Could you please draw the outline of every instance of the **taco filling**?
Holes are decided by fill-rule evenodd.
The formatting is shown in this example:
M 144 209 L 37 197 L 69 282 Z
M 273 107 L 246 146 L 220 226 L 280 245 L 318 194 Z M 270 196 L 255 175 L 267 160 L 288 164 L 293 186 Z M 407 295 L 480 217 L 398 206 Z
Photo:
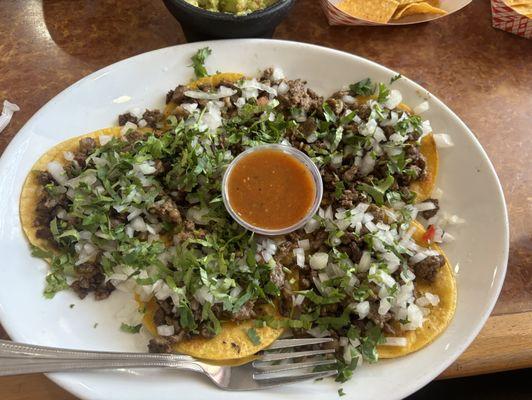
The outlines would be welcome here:
M 246 78 L 239 74 L 221 74 L 177 87 L 167 94 L 165 110 L 132 111 L 118 117 L 119 126 L 66 141 L 51 149 L 36 163 L 24 186 L 21 199 L 21 221 L 34 253 L 51 264 L 44 294 L 48 297 L 69 288 L 83 298 L 92 293 L 97 300 L 105 299 L 116 289 L 129 292 L 137 298 L 142 318 L 124 327 L 133 333 L 146 328 L 153 336 L 148 347 L 151 352 L 183 352 L 205 359 L 231 362 L 250 356 L 267 347 L 285 331 L 298 336 L 333 336 L 340 373 L 337 379 L 345 381 L 360 362 L 407 354 L 431 342 L 448 324 L 454 311 L 456 290 L 450 266 L 441 250 L 433 245 L 434 235 L 415 223 L 418 212 L 431 219 L 440 208 L 437 199 L 430 199 L 439 162 L 429 123 L 401 103 L 401 93 L 385 84 L 364 79 L 323 99 L 300 79 L 286 79 L 281 70 L 268 68 L 257 78 Z M 282 237 L 261 237 L 245 230 L 230 217 L 221 200 L 221 179 L 226 166 L 245 149 L 270 142 L 293 146 L 307 154 L 320 169 L 325 191 L 319 213 L 303 228 Z

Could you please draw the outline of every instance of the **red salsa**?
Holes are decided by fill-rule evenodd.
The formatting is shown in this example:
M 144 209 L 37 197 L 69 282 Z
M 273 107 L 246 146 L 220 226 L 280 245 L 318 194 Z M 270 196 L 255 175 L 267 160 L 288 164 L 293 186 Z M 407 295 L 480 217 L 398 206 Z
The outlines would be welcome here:
M 316 185 L 311 173 L 305 164 L 293 156 L 280 150 L 270 149 L 253 151 L 234 164 L 227 181 L 227 192 L 230 205 L 236 214 L 243 220 L 252 226 L 268 230 L 275 230 L 290 227 L 304 219 L 311 209 L 316 195 Z

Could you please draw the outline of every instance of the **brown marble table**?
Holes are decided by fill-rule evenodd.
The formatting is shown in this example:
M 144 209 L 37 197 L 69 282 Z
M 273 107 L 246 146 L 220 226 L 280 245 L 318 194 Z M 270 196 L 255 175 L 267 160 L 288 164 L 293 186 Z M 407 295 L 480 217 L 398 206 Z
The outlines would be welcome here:
M 473 345 L 443 376 L 451 377 L 532 366 L 532 192 L 532 42 L 492 28 L 489 0 L 475 0 L 467 8 L 456 14 L 431 23 L 404 27 L 329 27 L 317 0 L 299 0 L 290 16 L 276 31 L 276 38 L 307 42 L 335 48 L 363 56 L 396 70 L 421 84 L 445 102 L 464 120 L 477 136 L 493 162 L 503 185 L 510 215 L 511 232 L 510 255 L 506 281 L 493 315 Z M 158 0 L 134 0 L 124 1 L 102 0 L 3 0 L 0 5 L 0 100 L 8 99 L 21 107 L 10 125 L 0 136 L 0 153 L 26 121 L 53 96 L 82 77 L 106 65 L 143 52 L 185 42 L 180 27 Z M 70 395 L 40 375 L 0 378 L 0 398 L 6 400 L 37 399 L 74 399 Z M 7 338 L 1 327 L 0 337 Z

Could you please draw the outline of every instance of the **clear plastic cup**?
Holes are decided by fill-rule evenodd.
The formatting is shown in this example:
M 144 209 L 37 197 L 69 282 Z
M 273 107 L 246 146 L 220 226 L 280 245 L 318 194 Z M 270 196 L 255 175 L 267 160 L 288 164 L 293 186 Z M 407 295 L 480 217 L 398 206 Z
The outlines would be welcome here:
M 323 183 L 319 170 L 312 160 L 304 153 L 288 145 L 274 144 L 270 144 L 253 147 L 247 150 L 238 155 L 231 163 L 225 171 L 222 182 L 222 193 L 224 205 L 229 213 L 240 225 L 249 230 L 259 234 L 272 236 L 279 235 L 283 235 L 294 231 L 302 227 L 312 218 L 319 208 L 323 194 Z M 315 197 L 312 205 L 305 217 L 293 225 L 280 229 L 266 229 L 252 225 L 240 217 L 235 211 L 231 205 L 228 192 L 228 180 L 235 165 L 249 154 L 254 152 L 268 149 L 271 150 L 281 151 L 294 157 L 307 167 L 313 178 L 315 186 Z

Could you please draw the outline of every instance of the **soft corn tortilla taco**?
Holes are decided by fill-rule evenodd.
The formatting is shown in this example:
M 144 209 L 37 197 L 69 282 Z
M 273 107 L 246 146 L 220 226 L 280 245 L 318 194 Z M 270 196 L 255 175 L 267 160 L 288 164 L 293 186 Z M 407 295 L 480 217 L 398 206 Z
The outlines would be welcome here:
M 457 289 L 455 280 L 451 266 L 449 261 L 440 247 L 434 244 L 427 246 L 423 239 L 425 231 L 419 223 L 413 221 L 412 225 L 416 227 L 412 237 L 420 246 L 427 247 L 440 253 L 445 259 L 445 265 L 438 271 L 436 279 L 432 283 L 421 280 L 416 280 L 415 289 L 422 295 L 428 292 L 439 297 L 439 304 L 431 309 L 430 313 L 426 318 L 422 327 L 414 331 L 406 331 L 402 334 L 396 335 L 407 339 L 407 346 L 388 346 L 382 345 L 378 347 L 379 357 L 384 359 L 391 358 L 395 358 L 412 353 L 424 347 L 432 342 L 445 330 L 452 320 L 456 308 L 457 294 Z
M 173 348 L 176 352 L 190 355 L 196 358 L 226 362 L 233 364 L 242 361 L 247 361 L 248 358 L 269 346 L 282 334 L 283 330 L 266 327 L 255 327 L 254 320 L 249 320 L 238 322 L 233 321 L 222 322 L 222 332 L 212 339 L 198 338 L 182 341 L 174 345 Z M 153 299 L 146 304 L 143 325 L 153 336 L 157 336 L 157 329 L 154 323 L 154 315 L 158 307 L 156 302 Z M 252 343 L 248 336 L 248 330 L 254 328 L 257 334 L 260 339 L 260 343 L 256 344 Z

